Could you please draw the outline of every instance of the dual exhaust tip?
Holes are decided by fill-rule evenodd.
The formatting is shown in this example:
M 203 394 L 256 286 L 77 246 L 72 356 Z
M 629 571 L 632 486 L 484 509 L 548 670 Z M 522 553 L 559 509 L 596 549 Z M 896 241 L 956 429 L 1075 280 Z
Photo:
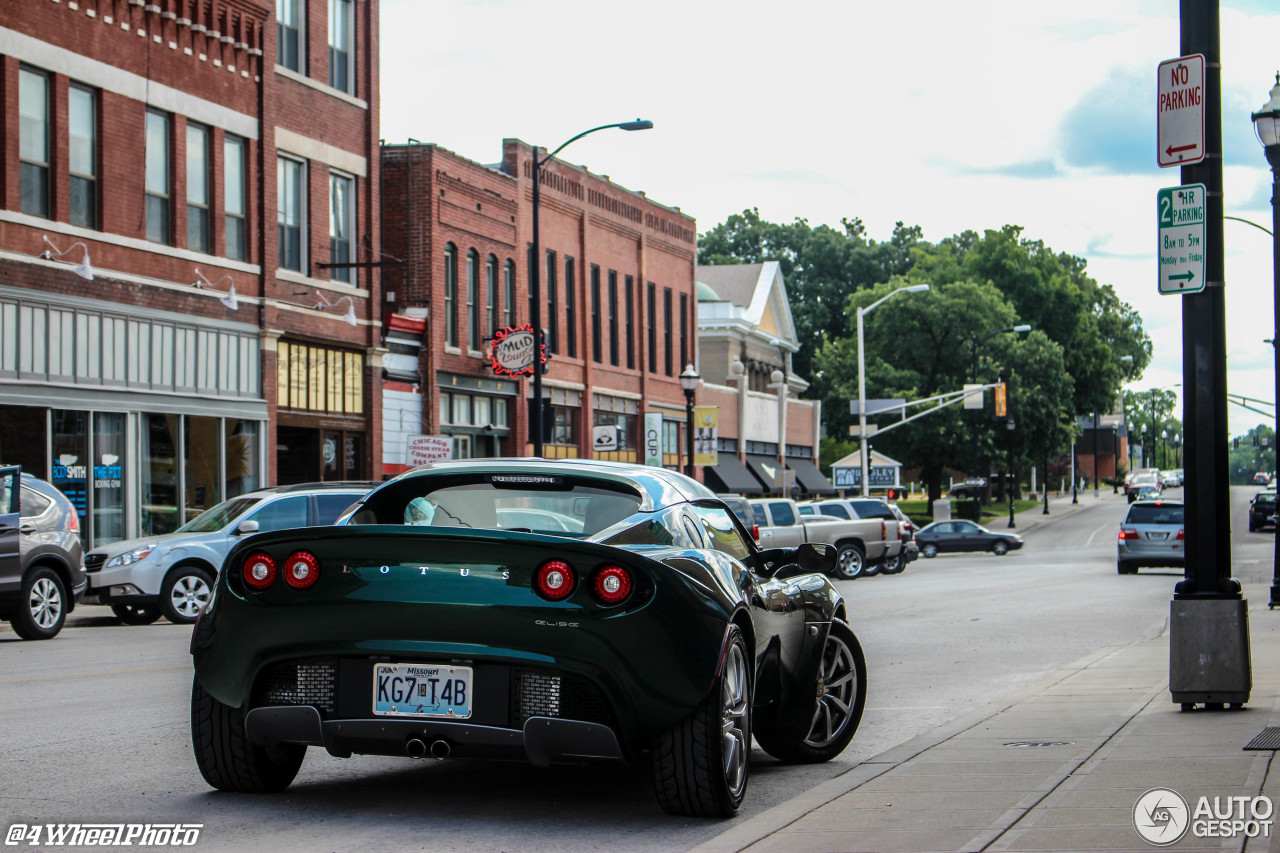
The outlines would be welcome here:
M 410 759 L 421 759 L 428 755 L 439 761 L 449 758 L 451 754 L 451 746 L 445 739 L 436 739 L 429 744 L 418 738 L 411 738 L 406 744 L 406 753 Z

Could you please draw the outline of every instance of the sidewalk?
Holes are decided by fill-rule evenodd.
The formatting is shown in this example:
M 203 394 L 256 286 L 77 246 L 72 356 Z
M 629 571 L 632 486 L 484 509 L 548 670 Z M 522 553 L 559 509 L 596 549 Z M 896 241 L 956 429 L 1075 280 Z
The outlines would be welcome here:
M 696 853 L 795 853 L 849 851 L 1041 851 L 1152 850 L 1133 826 L 1136 800 L 1152 788 L 1169 788 L 1184 797 L 1193 818 L 1200 797 L 1214 798 L 1267 796 L 1280 801 L 1280 773 L 1268 776 L 1275 751 L 1243 751 L 1243 747 L 1266 727 L 1280 725 L 1280 613 L 1268 613 L 1269 585 L 1247 584 L 1244 592 L 1249 602 L 1253 685 L 1250 700 L 1242 710 L 1180 712 L 1168 692 L 1168 636 L 1104 649 L 986 707 L 873 758 L 794 799 L 730 827 L 725 833 L 695 849 Z M 1190 830 L 1171 850 L 1280 850 L 1280 844 L 1265 836 L 1196 837 Z

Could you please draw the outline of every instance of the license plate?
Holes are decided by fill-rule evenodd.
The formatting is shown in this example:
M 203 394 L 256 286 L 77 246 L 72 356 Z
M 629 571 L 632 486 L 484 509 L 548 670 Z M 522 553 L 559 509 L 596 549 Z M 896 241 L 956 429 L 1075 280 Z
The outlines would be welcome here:
M 397 717 L 464 719 L 471 717 L 472 668 L 463 666 L 410 664 L 379 664 L 374 667 L 373 692 L 374 696 L 373 711 L 375 715 Z
M 1165 540 L 1168 536 L 1168 532 L 1152 532 L 1148 534 L 1148 538 L 1152 540 Z

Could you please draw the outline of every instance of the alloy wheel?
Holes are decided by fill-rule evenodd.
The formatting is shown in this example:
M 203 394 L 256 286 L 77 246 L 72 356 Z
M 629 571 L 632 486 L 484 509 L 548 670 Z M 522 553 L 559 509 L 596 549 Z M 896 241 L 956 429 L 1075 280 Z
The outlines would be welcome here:
M 730 792 L 736 797 L 746 785 L 750 752 L 749 701 L 748 675 L 744 652 L 741 644 L 734 644 L 730 649 L 725 665 L 722 684 L 721 752 L 726 783 Z
M 826 641 L 817 679 L 817 701 L 809 733 L 805 739 L 806 745 L 820 749 L 834 742 L 851 722 L 858 683 L 858 675 L 853 652 L 843 640 L 834 633 L 829 633 Z
M 36 580 L 32 586 L 28 602 L 28 606 L 33 620 L 41 629 L 50 630 L 58 621 L 62 612 L 63 605 L 61 593 L 57 585 L 50 579 L 45 576 Z
M 185 618 L 194 619 L 207 603 L 211 592 L 209 585 L 202 577 L 195 575 L 188 575 L 180 578 L 174 583 L 171 591 L 170 600 L 173 610 Z

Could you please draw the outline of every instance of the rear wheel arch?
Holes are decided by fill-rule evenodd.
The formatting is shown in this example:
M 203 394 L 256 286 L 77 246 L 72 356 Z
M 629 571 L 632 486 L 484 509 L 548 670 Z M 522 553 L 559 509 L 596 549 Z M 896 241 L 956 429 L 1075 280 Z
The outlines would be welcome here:
M 44 554 L 32 560 L 30 564 L 23 567 L 22 576 L 24 580 L 32 572 L 40 568 L 48 568 L 58 575 L 66 590 L 67 600 L 64 604 L 69 613 L 74 607 L 74 584 L 71 575 L 70 567 L 60 558 L 53 554 Z

